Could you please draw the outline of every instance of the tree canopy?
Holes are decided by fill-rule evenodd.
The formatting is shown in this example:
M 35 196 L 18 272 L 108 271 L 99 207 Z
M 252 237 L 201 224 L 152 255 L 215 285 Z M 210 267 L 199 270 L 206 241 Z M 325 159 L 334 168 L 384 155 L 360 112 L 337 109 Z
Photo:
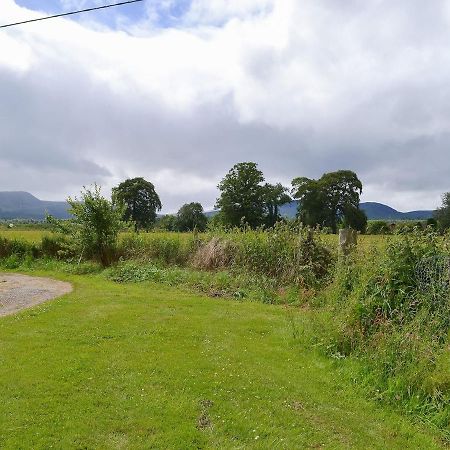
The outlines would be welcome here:
M 341 221 L 346 225 L 361 231 L 366 227 L 367 219 L 364 212 L 359 209 L 360 195 L 362 192 L 362 183 L 354 172 L 347 170 L 341 170 L 334 172 L 326 173 L 320 179 L 316 180 L 303 177 L 295 178 L 292 182 L 293 189 L 292 191 L 293 195 L 299 202 L 298 218 L 305 224 L 311 226 L 321 225 L 329 227 L 336 233 L 338 225 Z
M 279 207 L 284 204 L 288 203 L 292 200 L 288 193 L 288 189 L 280 183 L 274 185 L 267 183 L 263 187 L 263 196 L 265 207 L 266 212 L 266 216 L 265 221 L 267 226 L 271 227 L 275 225 L 276 222 L 280 220 Z
M 226 225 L 231 226 L 241 226 L 243 221 L 252 227 L 260 226 L 263 222 L 264 216 L 264 208 L 263 187 L 261 184 L 264 180 L 263 173 L 257 168 L 257 164 L 253 162 L 242 162 L 233 166 L 218 186 L 221 193 L 220 197 L 216 200 L 216 208 L 221 209 L 223 219 Z
M 134 222 L 136 231 L 140 229 L 148 229 L 154 224 L 157 215 L 156 212 L 162 209 L 162 205 L 159 197 L 156 192 L 153 184 L 141 177 L 128 179 L 121 183 L 113 189 L 113 198 L 125 204 L 124 220 Z
M 191 231 L 196 230 L 201 231 L 205 231 L 207 223 L 207 217 L 205 216 L 203 208 L 201 204 L 197 202 L 193 202 L 188 204 L 184 204 L 177 213 L 176 222 L 176 229 L 179 231 Z
M 435 211 L 434 217 L 437 221 L 439 229 L 443 231 L 450 228 L 450 192 L 442 194 L 442 205 Z

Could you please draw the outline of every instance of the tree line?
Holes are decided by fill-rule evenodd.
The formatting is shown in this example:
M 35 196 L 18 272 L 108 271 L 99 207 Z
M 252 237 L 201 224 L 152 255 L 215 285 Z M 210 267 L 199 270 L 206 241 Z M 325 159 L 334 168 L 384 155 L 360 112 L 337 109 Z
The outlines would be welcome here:
M 254 162 L 242 162 L 234 165 L 218 184 L 219 196 L 216 201 L 215 207 L 217 211 L 208 219 L 201 204 L 197 202 L 185 203 L 175 214 L 158 217 L 157 212 L 162 209 L 162 204 L 153 184 L 143 178 L 128 179 L 112 189 L 112 202 L 124 205 L 123 221 L 134 223 L 135 231 L 151 229 L 156 226 L 161 229 L 172 231 L 204 231 L 210 221 L 214 226 L 222 226 L 227 228 L 247 226 L 253 228 L 274 226 L 276 222 L 285 220 L 280 213 L 280 207 L 294 200 L 298 201 L 297 219 L 306 226 L 326 228 L 335 234 L 340 227 L 349 227 L 364 233 L 367 225 L 367 217 L 364 211 L 359 208 L 363 186 L 356 173 L 350 170 L 340 170 L 323 174 L 319 179 L 297 177 L 292 180 L 290 188 L 278 183 L 273 184 L 266 182 L 263 173 Z M 443 205 L 436 210 L 434 222 L 442 230 L 450 228 L 450 192 L 443 195 Z
M 263 174 L 254 162 L 245 162 L 234 165 L 218 185 L 220 195 L 215 203 L 219 211 L 211 220 L 217 224 L 227 227 L 271 227 L 278 221 L 284 220 L 280 214 L 280 207 L 293 199 L 298 200 L 297 219 L 306 226 L 325 227 L 334 232 L 341 226 L 363 231 L 367 223 L 367 216 L 358 206 L 363 185 L 354 172 L 347 170 L 341 170 L 324 174 L 318 180 L 301 177 L 294 178 L 290 191 L 280 183 L 272 184 L 266 183 Z M 109 265 L 114 259 L 119 232 L 133 224 L 135 231 L 151 229 L 157 220 L 157 211 L 161 210 L 162 204 L 153 184 L 143 178 L 134 178 L 126 180 L 113 188 L 111 200 L 103 197 L 97 185 L 90 189 L 84 188 L 80 198 L 68 198 L 72 218 L 68 220 L 58 220 L 50 216 L 46 218 L 64 238 L 64 245 L 71 254 L 98 259 L 105 266 Z M 159 218 L 162 223 L 171 224 L 172 229 L 182 231 L 205 230 L 208 222 L 200 203 L 194 202 L 182 206 L 176 215 Z M 445 193 L 442 205 L 435 213 L 436 225 L 442 230 L 450 228 L 450 193 Z
M 327 173 L 317 180 L 299 176 L 293 180 L 291 188 L 287 188 L 280 183 L 271 184 L 266 182 L 263 174 L 255 162 L 241 162 L 233 166 L 218 185 L 220 194 L 214 207 L 218 210 L 211 219 L 214 224 L 229 227 L 248 226 L 252 228 L 265 227 L 273 227 L 277 221 L 284 220 L 280 213 L 280 207 L 294 200 L 298 200 L 297 217 L 304 225 L 326 227 L 336 233 L 339 226 L 351 227 L 362 232 L 367 224 L 367 217 L 359 207 L 362 184 L 356 174 L 348 169 Z M 122 203 L 125 207 L 124 220 L 134 222 L 136 231 L 151 228 L 158 222 L 158 227 L 172 231 L 206 230 L 208 220 L 200 203 L 194 202 L 183 205 L 175 215 L 166 215 L 157 219 L 157 212 L 161 210 L 162 204 L 153 184 L 143 178 L 133 178 L 123 182 L 113 189 L 113 201 Z

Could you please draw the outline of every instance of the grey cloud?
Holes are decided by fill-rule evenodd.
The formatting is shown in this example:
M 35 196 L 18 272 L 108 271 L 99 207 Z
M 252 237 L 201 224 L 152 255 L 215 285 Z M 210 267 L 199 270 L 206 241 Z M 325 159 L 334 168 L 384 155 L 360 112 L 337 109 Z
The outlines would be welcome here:
M 213 206 L 217 193 L 215 185 L 235 162 L 252 160 L 259 163 L 267 178 L 287 182 L 299 175 L 317 177 L 326 171 L 347 168 L 355 170 L 366 185 L 371 197 L 365 199 L 391 203 L 395 190 L 395 206 L 403 210 L 437 206 L 440 192 L 450 190 L 446 180 L 450 169 L 449 149 L 450 61 L 446 47 L 449 36 L 449 15 L 444 10 L 444 2 L 433 3 L 434 7 L 419 1 L 398 2 L 376 1 L 365 2 L 325 0 L 321 2 L 304 2 L 311 17 L 296 7 L 293 23 L 311 22 L 306 36 L 293 25 L 286 46 L 276 49 L 264 45 L 243 47 L 239 60 L 243 85 L 231 83 L 223 94 L 193 102 L 188 109 L 169 107 L 159 93 L 139 88 L 131 81 L 122 92 L 95 77 L 88 66 L 78 66 L 57 57 L 43 58 L 23 75 L 0 66 L 0 123 L 1 189 L 24 189 L 54 197 L 72 194 L 76 188 L 95 181 L 110 187 L 129 175 L 158 179 L 157 186 L 167 211 L 174 210 L 184 202 L 199 200 L 206 205 Z M 254 96 L 242 97 L 245 83 L 257 92 Z M 252 111 L 248 118 L 242 112 L 242 103 Z M 173 189 L 178 180 L 181 189 Z

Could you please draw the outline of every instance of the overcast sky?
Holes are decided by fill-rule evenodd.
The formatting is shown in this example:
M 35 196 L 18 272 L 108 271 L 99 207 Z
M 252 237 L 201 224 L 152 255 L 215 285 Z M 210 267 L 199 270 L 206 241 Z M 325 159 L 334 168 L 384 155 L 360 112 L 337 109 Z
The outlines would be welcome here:
M 114 8 L 67 19 L 55 19 L 0 30 L 0 190 L 26 190 L 43 199 L 61 200 L 80 191 L 81 186 L 96 182 L 105 187 L 105 192 L 128 177 L 142 176 L 154 183 L 167 212 L 176 211 L 184 202 L 199 201 L 209 209 L 217 197 L 216 185 L 235 162 L 256 161 L 268 180 L 288 184 L 296 176 L 318 177 L 324 172 L 341 169 L 353 169 L 364 183 L 363 201 L 380 201 L 401 210 L 436 208 L 444 191 L 450 191 L 450 3 L 446 0 L 187 0 L 147 0 L 142 3 Z M 5 23 L 111 2 L 115 0 L 0 0 L 0 22 Z

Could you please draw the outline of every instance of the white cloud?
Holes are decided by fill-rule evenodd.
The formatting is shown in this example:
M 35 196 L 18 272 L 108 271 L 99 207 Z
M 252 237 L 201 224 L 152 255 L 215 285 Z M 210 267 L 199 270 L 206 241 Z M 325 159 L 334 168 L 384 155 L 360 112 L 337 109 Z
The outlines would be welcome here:
M 346 168 L 355 169 L 366 184 L 365 199 L 383 201 L 401 209 L 437 206 L 440 192 L 450 189 L 445 180 L 450 167 L 447 145 L 449 133 L 450 57 L 446 46 L 450 36 L 450 11 L 445 1 L 436 2 L 371 0 L 365 2 L 320 0 L 247 0 L 240 2 L 193 0 L 189 8 L 175 11 L 177 4 L 169 0 L 150 12 L 150 17 L 121 32 L 60 19 L 0 31 L 0 118 L 0 155 L 10 174 L 2 179 L 0 189 L 26 189 L 53 198 L 72 193 L 75 185 L 96 181 L 110 187 L 128 176 L 144 176 L 156 184 L 168 211 L 187 201 L 199 200 L 211 206 L 217 197 L 216 183 L 236 161 L 252 160 L 259 162 L 268 178 L 287 181 L 298 175 L 319 176 L 325 171 Z M 7 0 L 0 5 L 0 16 L 13 20 L 27 12 Z M 158 27 L 159 14 L 178 13 L 169 28 Z M 29 180 L 33 170 L 44 174 L 38 182 Z M 60 175 L 71 170 L 70 178 Z

